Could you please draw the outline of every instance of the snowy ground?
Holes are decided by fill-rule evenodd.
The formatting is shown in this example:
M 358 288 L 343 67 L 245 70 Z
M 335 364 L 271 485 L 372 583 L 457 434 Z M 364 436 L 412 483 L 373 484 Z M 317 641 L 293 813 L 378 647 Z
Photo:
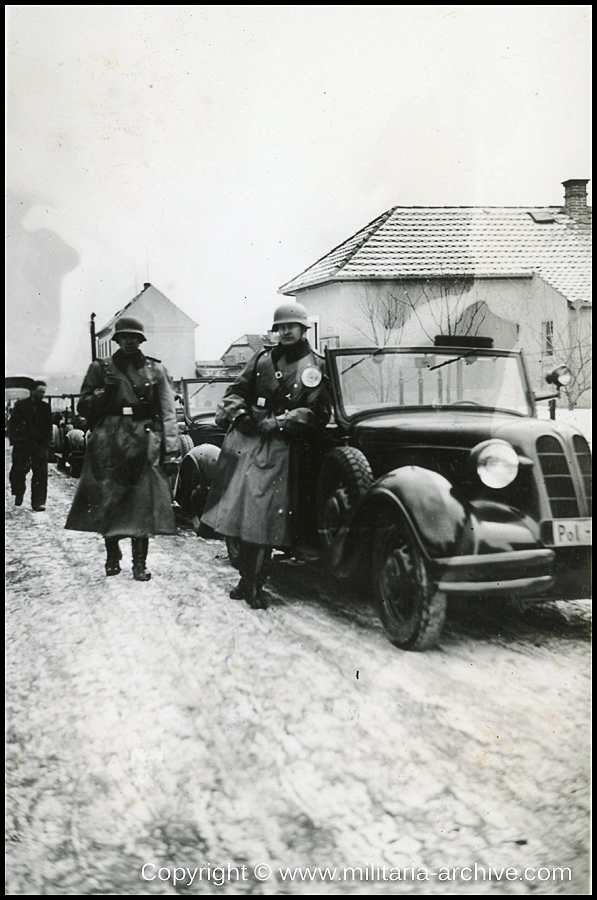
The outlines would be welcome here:
M 584 894 L 588 893 L 590 690 L 590 601 L 548 604 L 523 611 L 500 605 L 453 609 L 440 649 L 420 654 L 399 651 L 389 643 L 373 610 L 321 573 L 281 563 L 269 588 L 270 610 L 256 612 L 227 596 L 236 579 L 220 542 L 201 542 L 191 531 L 150 541 L 151 583 L 135 583 L 127 566 L 119 577 L 104 578 L 101 539 L 62 528 L 77 483 L 51 468 L 47 513 L 37 515 L 6 498 L 7 623 L 7 893 L 12 894 Z M 283 880 L 284 867 L 337 869 L 317 881 Z M 477 878 L 440 879 L 445 868 L 476 866 Z M 553 867 L 570 867 L 571 879 L 550 876 Z

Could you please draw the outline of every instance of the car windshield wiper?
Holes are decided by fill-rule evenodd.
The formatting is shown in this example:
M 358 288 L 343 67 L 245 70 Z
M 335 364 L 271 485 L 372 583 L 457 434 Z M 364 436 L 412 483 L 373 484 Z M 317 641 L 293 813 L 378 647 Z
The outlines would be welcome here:
M 454 358 L 445 361 L 439 364 L 429 367 L 429 372 L 451 364 L 476 354 L 476 350 L 471 350 L 466 353 Z
M 348 366 L 348 367 L 341 371 L 340 375 L 342 376 L 355 367 L 374 356 L 376 356 L 383 353 L 383 348 L 378 348 L 370 354 L 361 358 L 354 363 Z
M 195 398 L 202 390 L 215 382 L 216 378 L 215 377 L 210 380 L 206 382 L 201 384 L 201 386 L 197 388 L 194 393 L 190 396 L 189 401 Z

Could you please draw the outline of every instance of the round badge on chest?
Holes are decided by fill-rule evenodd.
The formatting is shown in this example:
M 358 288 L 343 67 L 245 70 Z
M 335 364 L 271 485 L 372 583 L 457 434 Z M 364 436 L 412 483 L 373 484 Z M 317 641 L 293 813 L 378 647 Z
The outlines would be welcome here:
M 316 366 L 308 366 L 301 372 L 301 380 L 304 385 L 309 388 L 317 387 L 322 382 L 322 373 Z

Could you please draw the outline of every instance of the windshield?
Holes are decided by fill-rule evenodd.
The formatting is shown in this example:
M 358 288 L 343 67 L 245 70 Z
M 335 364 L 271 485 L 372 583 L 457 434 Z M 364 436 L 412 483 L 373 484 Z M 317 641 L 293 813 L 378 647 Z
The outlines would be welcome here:
M 402 352 L 373 350 L 334 354 L 344 411 L 348 416 L 388 407 L 481 407 L 531 416 L 532 412 L 525 389 L 524 375 L 519 356 L 481 355 L 475 350 L 458 351 L 432 348 L 428 350 Z
M 222 399 L 226 390 L 232 382 L 230 381 L 210 381 L 206 382 L 188 382 L 184 384 L 185 398 L 185 406 L 188 414 L 192 419 L 197 416 L 214 414 L 218 404 Z

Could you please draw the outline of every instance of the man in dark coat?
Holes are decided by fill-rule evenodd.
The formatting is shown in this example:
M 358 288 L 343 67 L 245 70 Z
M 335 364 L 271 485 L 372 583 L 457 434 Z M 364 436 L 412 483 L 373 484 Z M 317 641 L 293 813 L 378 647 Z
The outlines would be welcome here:
M 26 475 L 32 470 L 31 493 L 31 504 L 34 511 L 44 511 L 47 497 L 48 462 L 48 450 L 53 436 L 51 407 L 44 399 L 46 392 L 46 384 L 42 381 L 35 381 L 29 398 L 17 401 L 10 416 L 8 432 L 9 440 L 13 447 L 12 456 L 12 465 L 9 476 L 12 494 L 15 498 L 15 506 L 22 506 L 26 488 Z
M 119 344 L 119 349 L 111 358 L 92 362 L 83 383 L 78 410 L 87 420 L 91 433 L 87 441 L 83 470 L 65 528 L 73 530 L 99 532 L 105 539 L 107 555 L 105 570 L 108 577 L 121 572 L 119 538 L 130 537 L 132 542 L 133 576 L 136 581 L 148 581 L 152 575 L 145 570 L 149 535 L 176 534 L 176 529 L 168 477 L 176 473 L 178 467 L 179 443 L 173 391 L 167 371 L 159 360 L 144 355 L 138 348 L 145 338 L 142 323 L 131 317 L 122 317 L 117 321 L 112 339 Z
M 227 391 L 217 413 L 216 424 L 228 429 L 213 476 L 201 523 L 219 534 L 238 540 L 241 581 L 230 595 L 234 598 L 245 598 L 252 608 L 266 608 L 262 590 L 272 549 L 288 547 L 291 543 L 290 527 L 291 503 L 290 478 L 291 450 L 309 442 L 317 430 L 324 428 L 330 419 L 331 405 L 322 358 L 312 350 L 305 336 L 309 326 L 306 308 L 292 301 L 276 309 L 272 329 L 279 333 L 279 343 L 275 348 L 257 353 Z

